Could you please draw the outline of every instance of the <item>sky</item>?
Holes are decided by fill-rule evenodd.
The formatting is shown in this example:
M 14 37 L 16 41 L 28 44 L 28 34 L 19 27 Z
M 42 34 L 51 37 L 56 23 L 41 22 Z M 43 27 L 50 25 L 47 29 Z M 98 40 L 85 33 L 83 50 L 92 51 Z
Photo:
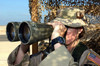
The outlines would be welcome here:
M 14 21 L 20 22 L 25 21 L 31 21 L 31 17 L 29 11 L 29 6 L 28 8 L 29 4 L 28 0 L 0 0 L 0 25 L 7 25 L 8 22 L 13 22 L 11 21 L 15 22 Z

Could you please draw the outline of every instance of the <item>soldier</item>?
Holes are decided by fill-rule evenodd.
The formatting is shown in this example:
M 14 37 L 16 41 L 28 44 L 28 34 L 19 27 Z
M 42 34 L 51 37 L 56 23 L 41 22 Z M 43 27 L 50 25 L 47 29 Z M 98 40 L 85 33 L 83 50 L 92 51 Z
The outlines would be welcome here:
M 83 35 L 85 31 L 84 30 L 84 26 L 88 25 L 87 22 L 87 20 L 84 13 L 84 10 L 82 10 L 78 8 L 74 8 L 70 7 L 71 8 L 66 8 L 59 11 L 58 9 L 58 14 L 57 18 L 56 18 L 52 21 L 49 23 L 48 24 L 53 26 L 54 29 L 51 37 L 51 43 L 55 50 L 49 54 L 48 55 L 45 59 L 42 60 L 41 57 L 44 55 L 40 52 L 36 54 L 30 56 L 28 52 L 29 48 L 29 45 L 25 45 L 21 44 L 13 51 L 11 53 L 8 58 L 8 65 L 11 66 L 74 66 L 83 65 L 86 63 L 82 63 L 85 61 L 83 59 L 82 61 L 80 60 L 81 54 L 82 56 L 82 57 L 86 58 L 87 56 L 84 57 L 82 54 L 84 54 L 83 52 L 86 50 L 86 52 L 85 53 L 89 54 L 89 50 L 87 50 L 86 49 L 88 49 L 85 45 L 80 42 L 80 39 Z

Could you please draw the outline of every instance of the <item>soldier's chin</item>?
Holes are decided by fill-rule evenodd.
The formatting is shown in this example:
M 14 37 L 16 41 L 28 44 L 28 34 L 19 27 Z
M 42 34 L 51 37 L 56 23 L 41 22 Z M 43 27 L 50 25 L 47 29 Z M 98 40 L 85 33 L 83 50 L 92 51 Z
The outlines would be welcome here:
M 71 43 L 71 42 L 67 42 L 66 45 L 72 44 Z
M 71 45 L 73 43 L 71 42 L 66 42 L 66 45 Z

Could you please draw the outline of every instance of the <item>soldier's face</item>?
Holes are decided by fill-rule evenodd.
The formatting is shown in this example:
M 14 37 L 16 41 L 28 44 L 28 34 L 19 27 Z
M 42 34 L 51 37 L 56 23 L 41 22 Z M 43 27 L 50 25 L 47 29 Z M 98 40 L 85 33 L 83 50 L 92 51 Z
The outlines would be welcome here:
M 78 29 L 74 28 L 68 28 L 68 30 L 67 30 L 65 38 L 66 38 L 66 45 L 70 44 L 70 43 L 74 42 L 79 35 L 78 31 L 79 33 Z

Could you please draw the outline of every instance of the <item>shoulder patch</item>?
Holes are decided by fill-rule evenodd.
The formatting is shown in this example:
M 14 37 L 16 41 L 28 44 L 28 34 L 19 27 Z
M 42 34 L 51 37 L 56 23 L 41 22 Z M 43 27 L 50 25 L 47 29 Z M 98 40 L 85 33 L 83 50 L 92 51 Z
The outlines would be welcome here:
M 87 59 L 93 62 L 99 66 L 100 66 L 100 57 L 92 53 L 88 53 Z

